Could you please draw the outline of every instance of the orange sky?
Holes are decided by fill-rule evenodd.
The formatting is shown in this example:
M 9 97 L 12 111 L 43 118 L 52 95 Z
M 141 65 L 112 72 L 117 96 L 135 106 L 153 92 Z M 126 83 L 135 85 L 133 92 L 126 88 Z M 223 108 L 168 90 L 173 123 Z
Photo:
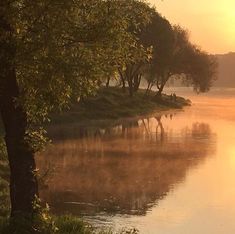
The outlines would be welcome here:
M 190 34 L 191 41 L 198 45 L 203 49 L 211 53 L 225 53 L 233 51 L 235 52 L 235 0 L 166 0 L 147 0 L 156 6 L 157 11 L 167 18 L 171 23 L 178 24 L 189 30 Z

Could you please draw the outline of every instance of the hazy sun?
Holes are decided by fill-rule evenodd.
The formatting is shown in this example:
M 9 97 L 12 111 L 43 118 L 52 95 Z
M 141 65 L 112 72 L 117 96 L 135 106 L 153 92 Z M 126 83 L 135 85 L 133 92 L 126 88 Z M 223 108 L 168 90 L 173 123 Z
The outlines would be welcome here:
M 165 16 L 171 21 L 171 23 L 179 24 L 185 27 L 191 32 L 191 36 L 193 41 L 204 49 L 212 53 L 226 53 L 230 51 L 235 51 L 235 0 L 197 0 L 199 1 L 191 0 L 177 0 L 179 1 L 171 0 L 164 1 L 154 0 L 149 0 L 151 3 L 156 5 L 156 9 Z

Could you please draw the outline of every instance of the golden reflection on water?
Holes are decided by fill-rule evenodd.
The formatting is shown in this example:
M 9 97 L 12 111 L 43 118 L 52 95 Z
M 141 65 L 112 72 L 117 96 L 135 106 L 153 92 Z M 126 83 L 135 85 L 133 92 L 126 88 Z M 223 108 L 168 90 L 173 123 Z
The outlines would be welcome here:
M 229 152 L 230 158 L 230 163 L 233 169 L 235 170 L 235 146 L 234 146 L 230 148 L 228 154 Z
M 80 214 L 95 215 L 103 212 L 113 214 L 130 214 L 143 215 L 161 199 L 163 199 L 175 185 L 184 181 L 187 171 L 192 168 L 203 162 L 207 156 L 214 152 L 214 147 L 215 135 L 212 133 L 209 125 L 204 123 L 196 122 L 189 126 L 182 126 L 176 131 L 168 125 L 164 126 L 163 122 L 172 122 L 174 125 L 174 115 L 158 115 L 151 118 L 126 121 L 114 127 L 100 128 L 87 128 L 76 126 L 53 127 L 50 131 L 56 140 L 54 144 L 38 159 L 40 168 L 47 168 L 49 164 L 56 168 L 56 173 L 49 183 L 48 188 L 43 190 L 42 197 L 50 203 L 54 211 L 58 213 L 70 212 L 74 214 Z
M 165 115 L 158 115 L 148 118 L 121 122 L 114 126 L 108 128 L 69 126 L 51 127 L 50 132 L 55 142 L 49 149 L 37 158 L 42 171 L 49 166 L 55 168 L 55 174 L 51 177 L 47 187 L 42 190 L 42 196 L 51 205 L 53 212 L 60 213 L 70 212 L 74 214 L 82 215 L 95 225 L 110 225 L 116 230 L 125 226 L 133 226 L 140 230 L 140 233 L 160 234 L 235 234 L 235 143 L 235 90 L 216 90 L 206 95 L 196 96 L 192 95 L 190 99 L 194 102 L 192 106 L 184 111 Z

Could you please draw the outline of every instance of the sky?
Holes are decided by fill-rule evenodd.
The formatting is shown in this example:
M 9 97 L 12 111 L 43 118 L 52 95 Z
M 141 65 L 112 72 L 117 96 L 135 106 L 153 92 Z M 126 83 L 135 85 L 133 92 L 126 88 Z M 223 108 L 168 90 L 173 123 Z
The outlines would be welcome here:
M 190 39 L 193 43 L 197 44 L 200 48 L 210 53 L 217 54 L 222 54 L 230 52 L 235 52 L 235 0 L 147 0 L 152 4 L 156 5 L 156 10 L 164 16 L 173 24 L 178 24 L 189 31 L 190 35 Z

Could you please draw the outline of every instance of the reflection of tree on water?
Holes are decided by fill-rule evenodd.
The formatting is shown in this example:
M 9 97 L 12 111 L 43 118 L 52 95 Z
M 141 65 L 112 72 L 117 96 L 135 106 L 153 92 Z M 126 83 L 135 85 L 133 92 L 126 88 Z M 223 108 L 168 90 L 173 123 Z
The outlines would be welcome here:
M 45 153 L 42 159 L 48 161 L 39 161 L 39 164 L 42 169 L 48 162 L 54 162 L 59 169 L 57 174 L 49 185 L 50 189 L 43 192 L 42 196 L 46 198 L 54 208 L 56 212 L 61 212 L 68 211 L 77 214 L 83 213 L 94 214 L 101 212 L 129 214 L 145 214 L 148 209 L 165 196 L 174 185 L 184 180 L 186 173 L 191 167 L 195 166 L 214 150 L 211 143 L 214 139 L 210 129 L 209 125 L 202 123 L 196 123 L 190 128 L 184 128 L 181 132 L 181 137 L 179 142 L 174 142 L 174 134 L 168 134 L 164 129 L 162 119 L 167 117 L 156 116 L 156 118 L 134 121 L 129 121 L 112 128 L 74 129 L 75 134 L 79 134 L 78 138 L 63 141 L 59 141 Z
M 164 129 L 163 125 L 161 121 L 162 116 L 160 115 L 156 116 L 155 119 L 156 119 L 158 123 L 156 129 L 156 137 L 158 140 L 159 134 L 158 133 L 158 129 L 160 129 L 160 138 L 161 142 L 164 141 Z
M 208 124 L 202 123 L 194 123 L 192 127 L 192 137 L 195 138 L 201 139 L 202 137 L 202 139 L 207 138 L 209 137 L 211 133 L 210 126 Z

